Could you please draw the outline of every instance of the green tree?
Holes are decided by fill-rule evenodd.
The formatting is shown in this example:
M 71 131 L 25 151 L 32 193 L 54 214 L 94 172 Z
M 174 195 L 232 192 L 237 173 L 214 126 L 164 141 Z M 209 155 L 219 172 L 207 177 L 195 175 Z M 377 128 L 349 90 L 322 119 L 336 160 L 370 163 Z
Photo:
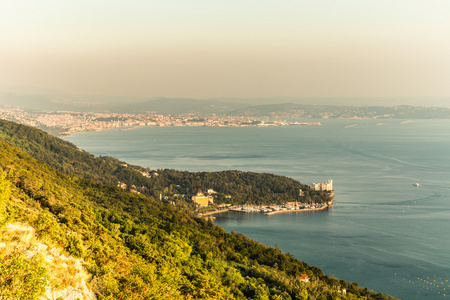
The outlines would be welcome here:
M 2 169 L 0 167 L 0 225 L 4 222 L 6 218 L 5 214 L 5 210 L 7 203 L 10 199 L 11 185 L 10 181 L 6 178 L 7 173 Z

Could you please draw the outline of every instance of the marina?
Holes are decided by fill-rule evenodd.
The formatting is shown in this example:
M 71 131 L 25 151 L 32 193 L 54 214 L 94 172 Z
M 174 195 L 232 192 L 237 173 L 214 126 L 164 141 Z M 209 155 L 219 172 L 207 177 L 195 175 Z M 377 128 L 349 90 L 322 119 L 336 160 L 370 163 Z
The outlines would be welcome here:
M 198 216 L 203 217 L 207 217 L 211 216 L 215 214 L 219 214 L 228 212 L 249 213 L 260 213 L 264 214 L 268 216 L 276 214 L 285 213 L 310 212 L 319 211 L 327 209 L 331 207 L 333 202 L 332 201 L 328 203 L 312 203 L 308 204 L 292 202 L 284 204 L 266 205 L 246 205 L 230 206 L 229 208 L 213 210 L 197 214 Z
M 297 203 L 299 204 L 286 203 L 288 204 L 276 205 L 267 205 L 253 206 L 249 205 L 241 206 L 236 206 L 229 209 L 229 211 L 235 212 L 254 213 L 263 213 L 268 216 L 279 213 L 297 212 L 301 212 L 321 210 L 328 208 L 332 204 L 315 203 L 309 204 Z

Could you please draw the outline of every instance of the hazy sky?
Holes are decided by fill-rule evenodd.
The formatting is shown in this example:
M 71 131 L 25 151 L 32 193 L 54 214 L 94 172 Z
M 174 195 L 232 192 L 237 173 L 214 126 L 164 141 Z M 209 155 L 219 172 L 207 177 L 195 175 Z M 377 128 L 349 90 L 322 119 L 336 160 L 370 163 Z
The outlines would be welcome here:
M 112 95 L 150 97 L 156 96 L 209 98 L 214 97 L 326 96 L 450 96 L 450 0 L 298 0 L 292 1 L 268 0 L 183 0 L 138 1 L 98 0 L 1 0 L 0 5 L 0 87 L 24 86 L 58 90 L 69 94 L 88 95 Z

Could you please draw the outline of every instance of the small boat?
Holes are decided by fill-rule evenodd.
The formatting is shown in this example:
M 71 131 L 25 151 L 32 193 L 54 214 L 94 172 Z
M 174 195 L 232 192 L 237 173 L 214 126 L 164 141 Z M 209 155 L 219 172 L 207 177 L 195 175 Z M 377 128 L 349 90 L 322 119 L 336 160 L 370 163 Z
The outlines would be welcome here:
M 412 186 L 416 186 L 417 187 L 421 185 L 417 182 L 416 182 L 412 184 L 414 185 Z

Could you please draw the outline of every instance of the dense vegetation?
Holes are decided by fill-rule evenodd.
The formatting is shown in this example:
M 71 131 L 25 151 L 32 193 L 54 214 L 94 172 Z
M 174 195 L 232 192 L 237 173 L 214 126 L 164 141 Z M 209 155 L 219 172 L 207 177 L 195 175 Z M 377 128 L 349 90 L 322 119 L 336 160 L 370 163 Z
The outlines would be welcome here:
M 40 130 L 8 121 L 0 120 L 0 139 L 8 142 L 59 171 L 71 176 L 78 176 L 108 185 L 117 185 L 119 181 L 125 183 L 127 187 L 149 196 L 159 199 L 160 194 L 175 199 L 174 195 L 186 195 L 185 199 L 189 199 L 200 190 L 204 192 L 208 189 L 214 189 L 217 193 L 215 203 L 231 203 L 236 204 L 251 203 L 255 204 L 270 203 L 279 203 L 288 201 L 311 202 L 329 202 L 329 194 L 315 191 L 295 180 L 284 176 L 236 171 L 208 172 L 193 172 L 170 170 L 157 170 L 152 173 L 150 169 L 129 165 L 111 157 L 96 157 L 79 149 L 75 145 L 52 136 Z M 299 196 L 300 188 L 304 192 L 304 196 Z M 150 173 L 151 177 L 143 176 Z M 226 199 L 227 194 L 232 198 Z
M 78 176 L 65 175 L 8 143 L 0 141 L 0 228 L 8 223 L 18 222 L 31 225 L 40 240 L 52 247 L 63 248 L 66 253 L 84 260 L 86 269 L 92 276 L 90 286 L 100 299 L 392 299 L 391 297 L 361 288 L 356 284 L 325 276 L 321 270 L 296 259 L 291 255 L 251 240 L 239 233 L 227 233 L 210 221 L 199 218 L 146 196 Z M 43 280 L 48 272 L 39 261 L 29 260 L 23 257 L 13 257 L 0 246 L 0 299 L 20 299 L 24 294 L 29 299 L 37 299 L 43 292 Z M 311 282 L 304 282 L 299 279 L 303 273 L 311 277 Z M 42 157 L 54 156 L 49 149 L 43 149 Z M 34 143 L 31 139 L 27 141 L 16 139 L 16 143 Z M 339 294 L 338 287 L 347 289 L 347 294 Z M 73 147 L 62 141 L 57 147 Z M 106 177 L 114 178 L 114 174 L 105 174 Z M 79 163 L 67 161 L 69 166 Z
M 175 193 L 191 195 L 200 190 L 205 192 L 209 189 L 213 189 L 216 193 L 214 202 L 221 203 L 245 204 L 282 203 L 288 201 L 311 202 L 326 202 L 330 200 L 330 194 L 326 192 L 315 191 L 295 180 L 287 177 L 272 174 L 248 172 L 244 172 L 236 170 L 216 172 L 192 172 L 172 170 L 158 170 L 159 176 L 154 176 L 151 182 L 160 187 L 170 187 L 163 192 L 170 195 Z M 304 192 L 304 196 L 299 196 L 300 189 Z M 227 199 L 227 195 L 232 197 Z

